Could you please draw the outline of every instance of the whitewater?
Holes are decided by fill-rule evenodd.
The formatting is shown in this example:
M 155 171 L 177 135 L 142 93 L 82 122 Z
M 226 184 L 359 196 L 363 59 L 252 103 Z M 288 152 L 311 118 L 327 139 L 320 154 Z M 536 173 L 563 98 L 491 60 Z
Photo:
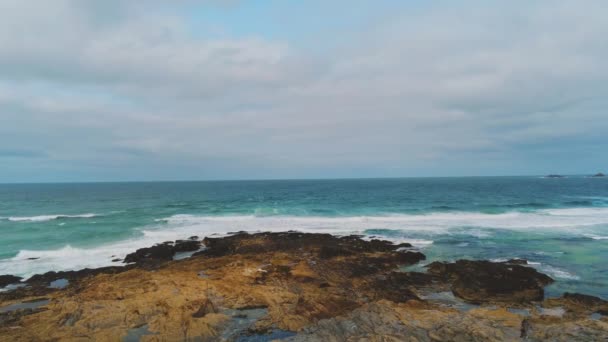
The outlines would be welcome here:
M 294 231 L 345 235 L 354 234 L 401 243 L 408 242 L 427 255 L 428 260 L 485 259 L 502 260 L 524 257 L 535 267 L 556 279 L 555 292 L 565 290 L 608 295 L 608 271 L 603 262 L 608 254 L 608 183 L 584 178 L 560 180 L 515 177 L 503 178 L 489 178 L 299 181 L 82 184 L 78 185 L 45 185 L 0 186 L 0 274 L 12 274 L 25 277 L 49 271 L 63 271 L 123 264 L 118 260 L 137 249 L 158 243 L 197 236 L 201 238 L 223 236 L 237 232 Z

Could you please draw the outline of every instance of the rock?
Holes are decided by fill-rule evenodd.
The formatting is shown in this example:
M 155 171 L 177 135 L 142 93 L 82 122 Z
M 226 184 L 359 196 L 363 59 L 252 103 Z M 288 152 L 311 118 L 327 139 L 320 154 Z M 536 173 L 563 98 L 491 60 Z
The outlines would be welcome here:
M 486 261 L 459 260 L 454 263 L 435 262 L 427 266 L 429 273 L 442 277 L 451 282 L 451 289 L 455 296 L 473 303 L 496 302 L 512 302 L 516 303 L 542 300 L 544 296 L 544 286 L 554 282 L 551 278 L 531 268 L 519 265 Z
M 606 301 L 598 297 L 587 295 L 576 293 L 569 293 L 567 292 L 563 294 L 563 298 L 572 302 L 575 303 L 586 306 L 598 306 L 607 305 L 608 301 Z
M 386 299 L 396 303 L 403 303 L 412 300 L 421 300 L 413 291 L 413 289 L 423 287 L 432 286 L 433 282 L 437 280 L 437 277 L 429 274 L 414 272 L 392 272 L 386 276 L 377 278 L 372 284 L 371 288 L 375 289 L 373 299 L 376 300 Z
M 548 298 L 543 304 L 543 306 L 550 307 L 566 308 L 569 313 L 573 313 L 581 315 L 589 315 L 595 313 L 603 313 L 608 312 L 608 301 L 602 299 L 598 297 L 583 294 L 566 292 L 560 298 Z
M 178 240 L 174 242 L 170 242 L 170 241 L 155 245 L 151 247 L 143 248 L 137 250 L 133 253 L 128 254 L 123 261 L 125 263 L 133 263 L 146 264 L 149 266 L 158 266 L 158 264 L 172 260 L 174 255 L 179 252 L 186 252 L 195 251 L 199 249 L 201 245 L 199 241 L 195 240 Z
M 591 177 L 605 177 L 607 176 L 603 173 L 600 172 L 596 174 Z
M 314 250 L 322 259 L 328 259 L 340 256 L 347 256 L 359 253 L 393 252 L 402 247 L 407 246 L 411 248 L 410 244 L 395 245 L 388 241 L 374 240 L 368 241 L 362 240 L 360 236 L 351 235 L 342 237 L 338 237 L 328 234 L 307 234 L 296 232 L 274 233 L 260 233 L 252 235 L 242 232 L 222 238 L 212 238 L 206 237 L 203 242 L 207 249 L 196 253 L 192 256 L 202 255 L 216 257 L 234 254 L 247 254 L 308 249 Z M 420 253 L 406 252 L 402 255 L 421 255 Z M 257 243 L 250 243 L 253 239 Z
M 318 254 L 320 258 L 324 259 L 335 258 L 333 257 L 344 256 L 348 256 L 353 254 L 354 252 L 352 250 L 338 246 L 324 246 L 322 247 L 321 247 Z
M 606 341 L 608 337 L 608 323 L 579 318 L 571 320 L 563 319 L 542 319 L 538 317 L 528 318 L 512 313 L 504 308 L 478 308 L 464 312 L 431 306 L 426 303 L 414 300 L 401 304 L 385 301 L 377 301 L 356 309 L 345 315 L 321 320 L 302 330 L 295 336 L 282 340 L 288 342 L 323 341 L 472 341 L 554 341 Z
M 544 177 L 546 178 L 565 178 L 565 176 L 556 174 L 550 174 L 546 176 Z
M 511 259 L 505 262 L 507 264 L 527 265 L 528 263 L 528 261 L 524 259 L 520 259 L 516 258 L 517 259 Z
M 194 251 L 198 250 L 201 246 L 200 242 L 196 240 L 191 239 L 189 240 L 179 240 L 175 241 L 174 246 L 174 251 L 175 253 L 180 252 L 187 252 Z
M 61 279 L 65 279 L 71 282 L 83 279 L 83 278 L 90 277 L 100 274 L 113 274 L 126 271 L 130 269 L 130 267 L 107 266 L 95 269 L 86 268 L 78 271 L 64 271 L 58 272 L 52 271 L 42 274 L 37 274 L 24 281 L 30 285 L 37 285 L 48 286 L 49 283 Z
M 30 315 L 45 311 L 45 308 L 28 308 L 24 309 L 0 313 L 0 327 L 5 326 L 9 327 L 18 325 L 19 321 L 24 317 Z
M 378 301 L 357 309 L 344 316 L 321 320 L 313 325 L 302 330 L 298 335 L 284 340 L 289 342 L 322 341 L 459 341 L 518 341 L 520 334 L 520 319 L 517 315 L 511 314 L 504 309 L 472 311 L 465 313 L 447 309 L 438 309 L 418 301 L 412 301 L 402 304 L 397 304 L 386 301 Z
M 63 290 L 52 290 L 52 300 L 47 310 L 18 323 L 24 327 L 18 332 L 0 327 L 0 335 L 11 340 L 64 340 L 79 336 L 88 336 L 95 340 L 112 340 L 147 322 L 149 331 L 164 340 L 211 340 L 220 335 L 230 318 L 224 314 L 225 310 L 249 308 L 267 308 L 267 315 L 255 323 L 256 332 L 273 330 L 296 331 L 319 320 L 345 314 L 373 300 L 404 302 L 417 298 L 412 288 L 429 276 L 416 274 L 402 275 L 395 271 L 402 265 L 409 265 L 424 259 L 424 254 L 414 251 L 396 252 L 400 247 L 389 242 L 378 240 L 366 241 L 357 236 L 338 237 L 325 234 L 292 233 L 278 233 L 238 234 L 222 238 L 205 238 L 206 249 L 188 259 L 169 261 L 169 257 L 177 250 L 192 249 L 200 245 L 182 242 L 165 243 L 136 251 L 128 258 L 134 262 L 111 274 L 93 270 L 73 272 L 51 272 L 30 278 L 31 283 L 48 285 L 49 281 L 59 278 L 70 279 L 70 286 Z
M 52 271 L 42 274 L 37 274 L 22 282 L 28 286 L 21 287 L 5 292 L 0 292 L 0 302 L 5 301 L 12 301 L 30 297 L 34 297 L 45 296 L 50 293 L 56 292 L 63 289 L 49 287 L 52 282 L 63 279 L 67 281 L 71 284 L 77 285 L 80 281 L 102 274 L 115 274 L 128 271 L 134 267 L 131 265 L 121 267 L 115 266 L 105 267 L 94 269 L 84 269 L 77 271 L 66 271 L 58 272 Z M 74 286 L 76 290 L 80 286 Z
M 124 259 L 124 263 L 137 263 L 145 261 L 166 261 L 171 260 L 174 254 L 175 254 L 174 247 L 172 242 L 165 242 L 151 247 L 142 248 L 137 250 L 133 253 L 128 254 Z
M 11 284 L 19 283 L 22 279 L 21 277 L 10 275 L 0 275 L 0 288 L 4 287 Z
M 241 233 L 223 238 L 207 238 L 205 250 L 190 258 L 171 261 L 169 254 L 199 246 L 181 241 L 165 243 L 132 253 L 137 261 L 127 266 L 69 272 L 50 272 L 32 277 L 29 288 L 0 293 L 0 309 L 14 304 L 18 296 L 23 300 L 40 300 L 40 292 L 47 291 L 49 300 L 42 311 L 12 314 L 0 317 L 0 340 L 15 341 L 65 340 L 112 340 L 132 339 L 173 341 L 261 339 L 270 337 L 300 341 L 433 341 L 486 341 L 495 340 L 518 341 L 522 335 L 531 340 L 607 340 L 608 322 L 604 318 L 593 320 L 588 311 L 570 311 L 574 308 L 591 306 L 598 312 L 605 309 L 600 298 L 569 293 L 560 299 L 547 299 L 542 304 L 543 310 L 528 310 L 526 314 L 510 312 L 513 300 L 529 299 L 524 294 L 532 293 L 549 278 L 514 261 L 501 263 L 466 261 L 430 264 L 428 273 L 400 272 L 400 267 L 424 260 L 425 256 L 417 251 L 397 251 L 401 246 L 379 240 L 365 241 L 358 236 L 338 237 L 325 234 L 288 233 Z M 449 303 L 423 300 L 430 293 L 444 293 L 450 289 L 468 298 L 492 302 L 492 306 L 475 308 L 470 304 L 466 310 Z M 49 280 L 68 278 L 71 285 L 62 290 L 48 289 Z M 566 308 L 560 318 L 541 315 L 555 305 Z M 467 285 L 478 292 L 480 299 L 461 289 Z M 289 333 L 276 335 L 259 335 L 276 331 Z M 511 286 L 495 285 L 497 281 L 515 284 Z

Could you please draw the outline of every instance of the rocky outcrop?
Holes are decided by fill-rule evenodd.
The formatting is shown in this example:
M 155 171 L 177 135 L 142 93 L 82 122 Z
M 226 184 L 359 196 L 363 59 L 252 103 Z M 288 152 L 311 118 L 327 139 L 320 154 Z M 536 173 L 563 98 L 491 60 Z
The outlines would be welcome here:
M 93 276 L 82 273 L 83 278 L 75 279 L 73 274 L 53 273 L 32 277 L 31 281 L 42 282 L 61 276 L 70 278 L 70 287 L 48 293 L 51 301 L 42 312 L 25 316 L 15 325 L 0 327 L 0 334 L 8 334 L 13 340 L 64 339 L 74 336 L 86 336 L 98 340 L 113 340 L 125 336 L 131 330 L 146 324 L 151 336 L 160 335 L 166 340 L 220 337 L 236 318 L 230 311 L 265 307 L 267 314 L 250 328 L 252 332 L 267 332 L 277 328 L 284 331 L 297 331 L 319 320 L 350 312 L 370 301 L 388 299 L 401 302 L 418 298 L 404 279 L 394 274 L 399 267 L 414 264 L 424 259 L 424 254 L 414 251 L 397 251 L 404 246 L 378 240 L 366 241 L 357 236 L 337 237 L 325 234 L 304 234 L 294 233 L 237 234 L 223 238 L 208 238 L 204 240 L 205 249 L 188 259 L 173 261 L 171 257 L 182 243 L 164 244 L 138 250 L 125 260 L 133 262 L 125 271 L 99 273 Z M 420 276 L 412 275 L 410 283 L 422 282 Z
M 45 296 L 58 290 L 57 286 L 52 288 L 51 283 L 59 280 L 63 280 L 71 286 L 81 283 L 85 280 L 100 274 L 114 274 L 124 272 L 134 268 L 133 264 L 122 267 L 115 266 L 92 269 L 87 268 L 76 271 L 62 271 L 58 272 L 52 271 L 35 275 L 20 283 L 21 286 L 11 291 L 4 292 L 0 292 L 0 302 L 5 301 L 11 301 L 18 300 L 30 297 L 36 297 Z
M 199 250 L 201 246 L 200 241 L 193 239 L 187 240 L 178 240 L 174 242 L 169 241 L 149 247 L 139 249 L 134 252 L 127 255 L 124 260 L 124 263 L 137 263 L 141 266 L 145 265 L 149 267 L 157 266 L 165 262 L 172 260 L 175 254 L 181 252 L 189 252 Z
M 550 277 L 539 272 L 532 268 L 512 263 L 495 263 L 488 261 L 459 260 L 453 263 L 434 262 L 427 266 L 428 272 L 450 281 L 452 292 L 458 297 L 470 302 L 476 303 L 499 302 L 526 302 L 543 300 L 545 286 L 553 282 Z
M 565 309 L 567 314 L 576 315 L 589 315 L 595 313 L 601 314 L 605 316 L 608 312 L 608 301 L 602 299 L 598 297 L 582 294 L 565 292 L 562 297 L 547 299 L 544 304 L 548 307 L 557 307 Z
M 19 283 L 22 279 L 23 278 L 11 275 L 0 275 L 0 288 L 4 287 L 11 284 Z
M 58 272 L 52 271 L 42 274 L 38 274 L 31 277 L 24 281 L 29 285 L 34 286 L 40 285 L 41 286 L 48 286 L 48 284 L 59 279 L 76 280 L 94 276 L 98 274 L 110 274 L 123 272 L 128 270 L 132 267 L 123 268 L 125 267 L 110 266 L 108 267 L 104 267 L 93 269 L 86 268 L 78 271 L 62 271 Z
M 605 177 L 607 176 L 603 173 L 600 172 L 596 174 L 591 177 Z
M 423 302 L 413 301 L 403 304 L 397 304 L 387 301 L 378 301 L 353 311 L 347 315 L 324 320 L 304 329 L 300 334 L 286 340 L 291 342 L 318 341 L 338 342 L 343 341 L 513 341 L 519 341 L 520 333 L 521 317 L 502 309 L 477 309 L 464 313 L 457 310 L 439 310 Z
M 178 242 L 158 245 L 132 253 L 128 266 L 71 272 L 52 272 L 27 279 L 32 282 L 28 288 L 0 294 L 0 311 L 21 306 L 15 304 L 25 300 L 40 300 L 40 293 L 30 292 L 46 283 L 47 299 L 40 307 L 7 311 L 0 315 L 0 336 L 8 341 L 69 340 L 120 340 L 126 337 L 143 341 L 231 341 L 250 337 L 254 340 L 286 339 L 296 341 L 339 341 L 356 340 L 391 341 L 414 340 L 420 341 L 519 340 L 522 335 L 530 340 L 547 339 L 560 340 L 559 327 L 568 327 L 570 340 L 606 339 L 607 318 L 591 319 L 588 314 L 604 309 L 604 302 L 598 298 L 569 293 L 562 298 L 531 304 L 527 301 L 542 299 L 538 291 L 551 279 L 523 265 L 523 259 L 501 263 L 462 260 L 455 263 L 431 263 L 427 273 L 403 271 L 403 267 L 420 262 L 426 257 L 406 244 L 398 245 L 378 240 L 367 241 L 358 236 L 337 237 L 332 235 L 289 232 L 251 234 L 239 233 L 223 238 L 204 238 L 205 248 L 184 260 L 172 260 L 176 252 L 202 247 L 198 244 Z M 489 306 L 467 305 L 466 310 L 432 300 L 433 295 L 451 290 L 459 297 L 477 303 L 493 303 Z M 48 282 L 58 277 L 69 279 L 69 286 L 63 289 L 48 289 Z M 546 316 L 549 309 L 563 307 L 568 311 L 562 316 Z M 521 314 L 508 311 L 511 304 L 516 304 L 529 314 Z M 594 307 L 591 311 L 576 310 L 569 307 Z M 24 290 L 19 298 L 9 295 Z M 535 309 L 540 304 L 548 309 Z
M 596 321 L 588 319 L 545 319 L 538 316 L 524 317 L 503 308 L 490 307 L 473 309 L 465 312 L 451 309 L 440 309 L 419 301 L 412 301 L 402 304 L 385 301 L 378 301 L 354 310 L 346 315 L 322 320 L 304 329 L 298 335 L 284 340 L 291 342 L 320 341 L 337 342 L 346 341 L 519 341 L 605 341 L 608 337 L 608 321 Z
M 278 252 L 288 252 L 300 250 L 310 250 L 324 259 L 340 256 L 347 256 L 359 253 L 393 252 L 404 247 L 413 247 L 408 243 L 396 245 L 388 241 L 374 239 L 370 241 L 363 240 L 360 236 L 354 235 L 339 237 L 328 234 L 310 234 L 295 232 L 284 232 L 279 233 L 260 233 L 253 235 L 245 233 L 238 233 L 224 238 L 205 238 L 202 243 L 208 248 L 196 254 L 216 257 L 234 254 L 244 254 Z M 414 257 L 413 263 L 423 260 L 424 256 L 420 253 L 407 252 L 402 254 Z

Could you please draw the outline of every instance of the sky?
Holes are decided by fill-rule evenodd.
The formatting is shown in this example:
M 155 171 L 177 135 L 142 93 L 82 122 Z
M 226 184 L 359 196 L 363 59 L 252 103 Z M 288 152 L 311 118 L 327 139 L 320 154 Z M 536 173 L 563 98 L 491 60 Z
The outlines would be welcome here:
M 422 1 L 408 0 L 344 1 L 146 0 L 0 0 L 0 183 L 39 182 L 374 177 L 569 174 L 587 174 L 608 170 L 608 3 L 604 1 Z

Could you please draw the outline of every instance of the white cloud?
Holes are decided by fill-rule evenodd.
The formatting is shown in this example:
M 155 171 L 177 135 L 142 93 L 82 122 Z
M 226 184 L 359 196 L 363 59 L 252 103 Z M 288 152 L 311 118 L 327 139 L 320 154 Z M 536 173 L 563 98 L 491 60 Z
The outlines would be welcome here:
M 464 173 L 499 173 L 507 160 L 520 161 L 506 172 L 522 173 L 554 166 L 538 159 L 534 144 L 542 154 L 551 146 L 568 152 L 573 159 L 591 144 L 607 144 L 600 133 L 608 127 L 604 110 L 608 94 L 605 37 L 608 32 L 607 9 L 603 2 L 505 3 L 499 6 L 471 1 L 468 7 L 430 7 L 414 18 L 407 10 L 395 20 L 363 32 L 353 32 L 349 41 L 320 55 L 309 53 L 294 41 L 277 41 L 262 37 L 209 38 L 192 31 L 179 7 L 193 5 L 187 1 L 173 6 L 173 12 L 165 11 L 166 3 L 112 2 L 59 0 L 34 6 L 28 1 L 0 1 L 0 141 L 7 150 L 39 151 L 48 165 L 76 168 L 93 163 L 96 172 L 105 165 L 126 165 L 112 177 L 134 178 L 128 165 L 157 165 L 160 160 L 172 161 L 159 174 L 149 173 L 151 178 L 175 172 L 175 178 L 203 176 L 270 177 L 360 175 L 438 174 L 438 166 Z

